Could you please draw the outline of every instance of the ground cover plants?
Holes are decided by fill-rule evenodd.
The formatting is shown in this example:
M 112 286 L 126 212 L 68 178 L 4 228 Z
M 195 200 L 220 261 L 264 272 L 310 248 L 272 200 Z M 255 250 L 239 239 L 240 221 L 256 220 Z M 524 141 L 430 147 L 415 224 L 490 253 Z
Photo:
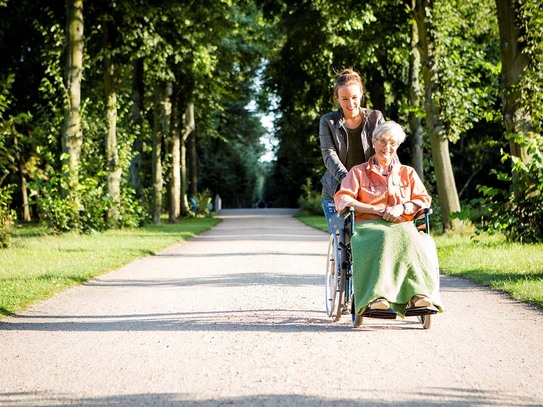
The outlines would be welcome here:
M 157 253 L 163 249 L 176 243 L 190 238 L 210 228 L 221 221 L 217 218 L 189 218 L 176 223 L 165 223 L 133 229 L 109 230 L 105 232 L 92 234 L 68 233 L 57 235 L 46 234 L 45 229 L 37 226 L 18 228 L 14 231 L 11 248 L 0 250 L 0 317 L 11 315 L 38 300 L 47 298 L 58 292 L 76 284 L 80 284 L 100 274 L 120 267 L 138 258 Z

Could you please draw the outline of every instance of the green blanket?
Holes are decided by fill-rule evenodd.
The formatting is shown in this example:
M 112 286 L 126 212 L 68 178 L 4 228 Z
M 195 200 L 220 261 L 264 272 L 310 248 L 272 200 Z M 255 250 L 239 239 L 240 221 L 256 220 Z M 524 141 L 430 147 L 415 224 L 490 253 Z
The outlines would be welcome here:
M 423 295 L 429 297 L 440 311 L 444 311 L 439 292 L 439 268 L 435 244 L 431 236 L 417 230 L 412 222 L 394 223 L 378 220 L 361 222 L 355 225 L 355 233 L 351 239 L 353 262 L 353 283 L 355 299 L 355 308 L 358 314 L 362 313 L 373 300 L 382 297 L 386 298 L 399 316 L 403 317 L 406 306 L 414 295 Z

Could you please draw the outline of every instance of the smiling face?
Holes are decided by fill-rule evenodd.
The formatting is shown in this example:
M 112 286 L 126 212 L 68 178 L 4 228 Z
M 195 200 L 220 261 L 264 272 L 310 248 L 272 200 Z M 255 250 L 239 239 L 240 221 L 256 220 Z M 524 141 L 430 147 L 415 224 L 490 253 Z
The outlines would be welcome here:
M 375 156 L 381 165 L 390 164 L 391 161 L 399 146 L 405 139 L 406 135 L 402 127 L 394 121 L 387 121 L 380 124 L 374 131 L 372 137 L 372 144 L 375 150 Z
M 401 140 L 388 132 L 377 138 L 374 137 L 372 140 L 377 157 L 379 161 L 384 161 L 389 162 L 397 151 L 397 149 L 403 140 Z
M 337 99 L 340 105 L 344 115 L 345 119 L 352 119 L 360 114 L 360 105 L 362 98 L 362 90 L 359 84 L 352 84 L 339 87 L 337 91 Z

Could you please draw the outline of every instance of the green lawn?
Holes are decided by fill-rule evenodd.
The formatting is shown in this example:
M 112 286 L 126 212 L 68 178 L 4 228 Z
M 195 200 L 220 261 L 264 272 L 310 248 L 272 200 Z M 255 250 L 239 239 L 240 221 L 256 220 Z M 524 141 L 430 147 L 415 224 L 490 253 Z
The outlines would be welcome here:
M 472 235 L 442 235 L 434 236 L 438 250 L 441 273 L 455 275 L 509 294 L 516 300 L 535 304 L 543 308 L 543 244 L 526 245 L 508 242 L 501 236 L 476 236 Z M 326 221 L 323 216 L 307 216 L 301 215 L 297 218 L 307 224 L 320 230 L 327 231 Z
M 135 259 L 158 252 L 176 243 L 199 234 L 217 224 L 221 220 L 214 218 L 183 219 L 180 223 L 155 225 L 129 230 L 111 230 L 103 233 L 88 235 L 69 233 L 57 236 L 47 235 L 42 228 L 26 226 L 15 230 L 12 248 L 0 250 L 0 316 L 10 315 L 25 308 L 33 302 L 49 297 L 66 288 L 86 281 L 100 274 L 120 267 Z
M 100 274 L 120 267 L 138 258 L 158 252 L 171 245 L 199 234 L 221 221 L 215 218 L 185 219 L 177 224 L 163 224 L 128 230 L 114 230 L 92 235 L 83 235 L 70 233 L 58 236 L 47 235 L 42 228 L 26 226 L 15 230 L 12 248 L 0 250 L 0 316 L 10 315 L 25 308 L 35 301 L 47 298 L 64 289 L 86 281 Z M 470 236 L 440 235 L 434 237 L 437 244 L 442 274 L 456 275 L 510 294 L 514 299 L 535 304 L 543 308 L 543 245 L 524 245 L 506 242 L 501 236 L 474 237 Z M 297 216 L 302 222 L 326 232 L 326 223 L 323 216 L 302 216 Z

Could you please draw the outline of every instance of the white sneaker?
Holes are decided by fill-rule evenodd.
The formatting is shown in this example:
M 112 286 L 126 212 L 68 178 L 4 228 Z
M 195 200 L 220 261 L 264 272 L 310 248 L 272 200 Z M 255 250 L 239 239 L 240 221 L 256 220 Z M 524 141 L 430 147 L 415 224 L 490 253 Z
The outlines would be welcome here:
M 379 298 L 370 303 L 369 308 L 369 309 L 374 310 L 388 310 L 390 307 L 389 301 L 384 298 Z
M 420 295 L 416 295 L 412 297 L 412 302 L 415 308 L 416 307 L 429 307 L 433 305 L 432 301 L 427 297 L 425 296 Z

